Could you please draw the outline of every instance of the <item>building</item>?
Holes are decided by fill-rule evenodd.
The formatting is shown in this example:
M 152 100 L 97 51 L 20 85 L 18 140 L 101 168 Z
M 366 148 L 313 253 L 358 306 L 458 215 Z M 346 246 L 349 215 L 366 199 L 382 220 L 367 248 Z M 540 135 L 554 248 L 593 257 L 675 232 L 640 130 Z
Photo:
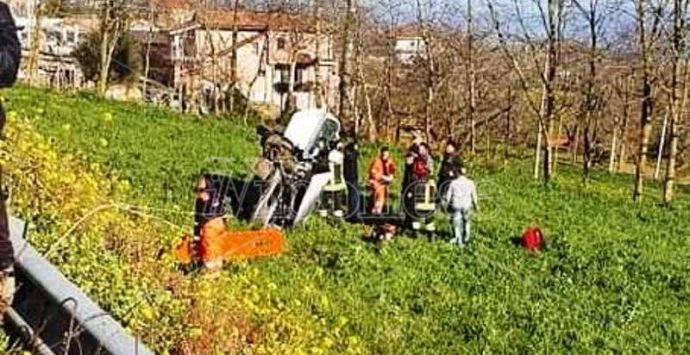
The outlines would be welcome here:
M 232 82 L 232 76 L 233 28 L 237 30 L 236 50 L 237 54 L 237 65 L 236 92 L 251 104 L 270 105 L 282 110 L 287 104 L 291 93 L 295 106 L 301 110 L 316 107 L 316 90 L 320 87 L 325 106 L 335 108 L 338 80 L 334 56 L 334 45 L 332 36 L 322 34 L 318 39 L 313 24 L 309 22 L 308 16 L 280 12 L 230 11 L 210 11 L 196 11 L 191 20 L 171 29 L 156 31 L 139 31 L 137 35 L 145 45 L 151 41 L 151 78 L 165 85 L 184 91 L 226 91 Z M 320 85 L 316 84 L 318 73 Z
M 404 63 L 410 63 L 416 58 L 421 57 L 425 57 L 426 53 L 426 43 L 417 24 L 409 24 L 397 28 L 391 34 L 394 39 L 394 47 L 397 59 Z
M 69 17 L 71 18 L 42 18 L 39 23 L 40 30 L 38 35 L 39 42 L 37 50 L 33 55 L 37 55 L 37 75 L 35 79 L 47 85 L 59 87 L 80 87 L 84 81 L 78 61 L 72 55 L 80 42 L 86 37 L 89 32 L 94 30 L 99 22 L 94 18 Z M 36 27 L 35 18 L 19 16 L 14 18 L 21 29 L 19 35 L 22 46 L 23 66 L 19 74 L 20 78 L 26 79 L 28 75 L 26 70 L 32 56 L 33 42 L 32 30 Z

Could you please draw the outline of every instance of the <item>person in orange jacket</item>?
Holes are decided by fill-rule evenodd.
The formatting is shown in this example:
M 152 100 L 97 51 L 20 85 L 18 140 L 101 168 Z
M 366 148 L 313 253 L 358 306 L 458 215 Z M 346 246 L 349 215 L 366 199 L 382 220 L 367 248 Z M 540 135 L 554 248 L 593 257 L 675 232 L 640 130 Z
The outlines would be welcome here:
M 195 234 L 199 239 L 199 255 L 204 267 L 209 270 L 214 271 L 219 270 L 223 264 L 223 252 L 222 247 L 226 238 L 225 217 L 226 219 L 221 193 L 210 178 L 206 176 L 202 176 L 197 183 L 196 194 Z
M 371 192 L 371 198 L 370 213 L 376 215 L 382 214 L 387 202 L 389 187 L 393 181 L 396 168 L 388 147 L 383 147 L 380 151 L 380 153 L 371 164 L 369 170 L 369 179 L 368 181 Z

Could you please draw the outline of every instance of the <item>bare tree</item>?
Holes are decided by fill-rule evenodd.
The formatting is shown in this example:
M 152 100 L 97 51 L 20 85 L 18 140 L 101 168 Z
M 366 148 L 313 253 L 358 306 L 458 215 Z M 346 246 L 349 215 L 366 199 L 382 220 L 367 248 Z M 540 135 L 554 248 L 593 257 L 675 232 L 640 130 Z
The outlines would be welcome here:
M 426 65 L 426 97 L 424 107 L 424 130 L 427 143 L 432 140 L 432 136 L 431 132 L 432 128 L 432 112 L 436 90 L 436 78 L 437 74 L 433 49 L 434 43 L 425 18 L 424 19 L 421 0 L 416 0 L 417 10 L 417 20 L 420 30 L 425 52 L 425 56 L 424 61 Z
M 473 13 L 472 0 L 467 0 L 467 18 L 466 37 L 467 43 L 466 78 L 467 106 L 467 118 L 470 128 L 470 147 L 472 155 L 476 153 L 476 122 L 475 118 L 476 104 L 476 70 L 474 54 L 474 44 Z
M 239 31 L 238 27 L 239 19 L 239 14 L 240 0 L 234 0 L 233 5 L 233 19 L 231 39 L 231 44 L 230 73 L 230 83 L 228 95 L 228 108 L 231 113 L 235 110 L 235 95 L 238 78 L 238 54 L 237 52 Z
M 665 203 L 670 203 L 674 197 L 674 189 L 676 174 L 676 165 L 680 133 L 680 123 L 687 97 L 687 59 L 682 59 L 685 54 L 685 40 L 687 33 L 685 26 L 685 17 L 687 13 L 688 1 L 680 0 L 674 0 L 673 11 L 673 20 L 672 43 L 671 82 L 669 103 L 670 111 L 670 146 L 669 157 L 667 165 L 663 199 Z
M 538 130 L 535 160 L 535 177 L 539 176 L 540 156 L 540 151 L 543 156 L 543 179 L 546 184 L 550 181 L 552 174 L 552 143 L 553 123 L 556 107 L 555 87 L 558 67 L 558 60 L 557 51 L 561 41 L 561 34 L 564 6 L 564 0 L 548 0 L 546 10 L 540 1 L 536 0 L 534 2 L 539 11 L 545 34 L 546 49 L 545 58 L 541 64 L 538 58 L 541 54 L 535 41 L 531 36 L 521 11 L 522 4 L 517 0 L 513 2 L 518 21 L 520 27 L 535 68 L 543 68 L 543 72 L 539 75 L 542 92 L 541 101 L 538 105 L 531 96 L 532 90 L 529 80 L 518 59 L 511 51 L 505 34 L 499 20 L 495 5 L 492 0 L 487 1 L 496 34 L 503 52 L 510 62 L 517 76 L 524 93 L 525 98 L 531 109 L 536 115 L 538 120 Z
M 158 32 L 154 30 L 155 26 L 154 24 L 156 9 L 156 5 L 153 1 L 149 3 L 148 24 L 148 32 L 146 38 L 146 47 L 145 56 L 144 71 L 143 75 L 145 79 L 143 83 L 143 87 L 142 91 L 145 96 L 147 92 L 147 87 L 149 78 L 151 63 L 151 57 L 152 43 L 154 38 Z
M 37 78 L 38 74 L 38 64 L 43 38 L 43 31 L 42 24 L 44 18 L 54 15 L 63 7 L 63 0 L 28 0 L 33 2 L 31 18 L 32 20 L 29 32 L 30 44 L 29 52 L 27 60 L 28 85 L 33 85 Z
M 621 103 L 622 107 L 620 111 L 620 117 L 618 114 L 614 114 L 614 121 L 613 138 L 611 144 L 609 164 L 609 172 L 612 173 L 621 170 L 621 166 L 625 159 L 626 134 L 630 115 L 630 86 L 631 76 L 627 75 L 619 81 L 618 85 L 613 85 L 616 99 L 622 101 Z
M 100 95 L 104 95 L 107 91 L 112 60 L 114 52 L 122 36 L 128 31 L 129 23 L 131 16 L 127 8 L 128 2 L 124 0 L 104 0 L 101 8 L 100 25 L 100 72 L 98 84 L 98 91 Z
M 637 24 L 639 53 L 639 57 L 641 64 L 639 69 L 640 79 L 641 102 L 640 117 L 640 138 L 635 169 L 635 178 L 633 196 L 634 201 L 641 201 L 644 187 L 644 171 L 647 161 L 648 147 L 652 129 L 651 120 L 653 100 L 652 89 L 652 57 L 654 49 L 654 43 L 658 35 L 661 28 L 661 21 L 664 5 L 662 2 L 656 4 L 657 6 L 651 5 L 649 0 L 635 0 L 635 12 Z M 652 20 L 651 28 L 648 28 L 647 20 L 650 6 L 652 11 Z
M 589 0 L 588 5 L 583 5 L 583 0 L 573 0 L 573 3 L 586 21 L 589 34 L 588 70 L 584 95 L 583 105 L 584 117 L 584 127 L 582 136 L 584 145 L 584 152 L 582 180 L 586 185 L 588 183 L 593 163 L 594 146 L 597 138 L 597 128 L 599 116 L 599 108 L 601 99 L 597 85 L 598 74 L 597 70 L 598 54 L 599 34 L 604 18 L 600 10 L 600 0 Z

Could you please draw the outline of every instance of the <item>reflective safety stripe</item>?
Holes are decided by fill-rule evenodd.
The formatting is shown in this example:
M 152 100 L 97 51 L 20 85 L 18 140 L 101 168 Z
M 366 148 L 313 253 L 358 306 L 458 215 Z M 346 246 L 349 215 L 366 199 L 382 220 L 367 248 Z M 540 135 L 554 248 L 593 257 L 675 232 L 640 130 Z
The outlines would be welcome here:
M 415 204 L 415 209 L 419 211 L 432 211 L 436 209 L 436 204 L 434 203 L 419 203 Z
M 328 184 L 325 186 L 324 191 L 331 192 L 343 191 L 347 189 L 347 187 L 343 177 L 343 171 L 342 164 L 329 163 L 329 169 L 332 174 L 333 178 L 329 180 Z
M 347 188 L 345 184 L 334 184 L 330 183 L 325 186 L 324 191 L 329 192 L 334 192 L 345 191 Z
M 436 209 L 435 199 L 436 191 L 436 185 L 433 180 L 429 180 L 424 186 L 424 192 L 423 201 L 415 204 L 415 209 L 419 211 L 432 211 Z

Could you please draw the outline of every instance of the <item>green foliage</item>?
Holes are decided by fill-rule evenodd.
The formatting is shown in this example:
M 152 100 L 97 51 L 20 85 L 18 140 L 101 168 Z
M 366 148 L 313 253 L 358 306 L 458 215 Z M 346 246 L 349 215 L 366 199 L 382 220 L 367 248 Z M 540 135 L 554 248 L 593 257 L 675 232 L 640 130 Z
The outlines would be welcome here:
M 143 66 L 140 45 L 130 32 L 125 32 L 119 39 L 116 47 L 113 53 L 113 58 L 109 70 L 109 81 L 118 82 L 135 79 L 142 71 Z M 86 79 L 89 80 L 96 80 L 100 74 L 101 56 L 101 33 L 98 31 L 93 31 L 79 45 L 75 50 L 73 54 L 77 59 Z
M 280 257 L 230 265 L 219 279 L 211 281 L 196 279 L 180 298 L 194 299 L 185 324 L 198 353 L 228 352 L 228 342 L 258 353 L 441 353 L 690 353 L 690 215 L 690 200 L 685 189 L 674 208 L 660 208 L 651 204 L 637 205 L 630 202 L 630 178 L 595 172 L 591 186 L 581 187 L 578 171 L 562 168 L 548 190 L 530 178 L 530 165 L 517 162 L 508 165 L 468 162 L 471 174 L 478 182 L 483 210 L 475 215 L 472 248 L 460 251 L 442 240 L 411 239 L 405 236 L 383 246 L 362 242 L 360 226 L 332 224 L 315 217 L 287 233 L 289 251 Z M 9 105 L 32 119 L 31 123 L 52 140 L 61 154 L 74 154 L 77 159 L 100 166 L 117 181 L 128 181 L 133 191 L 131 198 L 167 210 L 161 214 L 191 227 L 191 179 L 204 166 L 239 173 L 246 172 L 258 150 L 252 128 L 221 121 L 196 119 L 132 104 L 118 104 L 21 88 L 12 94 Z M 548 250 L 532 257 L 513 244 L 513 238 L 535 223 L 546 231 Z M 191 339 L 174 332 L 164 347 L 173 350 L 183 348 Z M 98 302 L 116 303 L 121 295 L 97 293 Z M 149 239 L 164 245 L 175 236 L 150 234 Z M 375 152 L 368 146 L 360 161 L 363 170 Z M 155 266 L 161 263 L 148 255 L 141 264 Z M 659 196 L 659 186 L 650 184 L 648 195 Z M 206 160 L 214 156 L 231 158 L 225 163 Z M 446 217 L 439 216 L 439 226 L 447 226 Z M 155 327 L 169 327 L 170 322 L 159 322 Z M 108 262 L 113 267 L 127 267 L 122 263 Z M 222 322 L 230 316 L 232 326 Z

